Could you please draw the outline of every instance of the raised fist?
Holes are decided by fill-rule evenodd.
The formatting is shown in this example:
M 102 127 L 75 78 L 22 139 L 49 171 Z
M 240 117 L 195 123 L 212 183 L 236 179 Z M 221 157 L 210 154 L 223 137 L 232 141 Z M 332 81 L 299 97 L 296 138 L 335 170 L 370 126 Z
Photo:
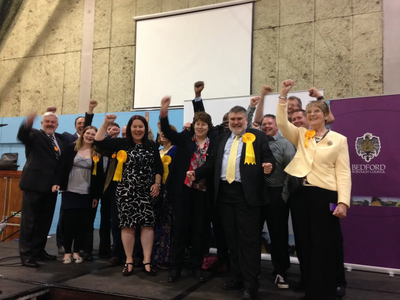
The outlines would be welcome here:
M 89 107 L 90 109 L 94 109 L 98 104 L 98 102 L 97 101 L 92 99 L 92 100 L 89 101 Z
M 272 92 L 272 88 L 268 85 L 263 85 L 261 89 L 261 94 L 265 95 L 270 93 Z
M 169 96 L 164 96 L 161 101 L 161 108 L 167 109 L 169 106 L 171 102 L 171 97 Z
M 282 81 L 281 86 L 281 93 L 287 94 L 292 88 L 294 85 L 294 81 L 290 79 Z
M 196 82 L 195 82 L 194 86 L 194 90 L 196 94 L 201 93 L 204 88 L 204 82 L 202 81 L 198 81 Z
M 115 121 L 117 117 L 115 114 L 109 114 L 105 116 L 104 123 L 108 128 L 108 125 L 114 122 L 115 122 Z
M 311 97 L 317 98 L 322 96 L 316 87 L 313 87 L 308 90 L 310 98 Z
M 55 113 L 57 109 L 56 107 L 48 107 L 46 110 L 46 112 L 50 112 Z
M 27 116 L 26 123 L 28 126 L 32 126 L 33 123 L 36 117 L 37 116 L 36 111 L 33 111 Z
M 257 106 L 259 103 L 261 99 L 259 96 L 255 96 L 257 97 L 252 97 L 250 100 L 250 106 L 253 107 Z

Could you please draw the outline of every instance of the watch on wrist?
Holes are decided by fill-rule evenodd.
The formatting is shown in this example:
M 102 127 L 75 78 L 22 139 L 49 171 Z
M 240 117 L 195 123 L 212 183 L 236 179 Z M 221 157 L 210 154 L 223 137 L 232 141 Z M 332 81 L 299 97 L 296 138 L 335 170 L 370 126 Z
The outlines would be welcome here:
M 287 97 L 279 96 L 279 99 L 282 99 L 287 100 Z
M 321 97 L 317 97 L 317 100 L 324 100 L 324 96 L 319 96 Z

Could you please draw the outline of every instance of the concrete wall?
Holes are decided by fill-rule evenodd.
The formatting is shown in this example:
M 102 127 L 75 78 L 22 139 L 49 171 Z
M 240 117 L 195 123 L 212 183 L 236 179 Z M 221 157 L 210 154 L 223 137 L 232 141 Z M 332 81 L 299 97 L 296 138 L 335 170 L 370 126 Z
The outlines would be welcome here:
M 303 90 L 313 86 L 324 88 L 327 99 L 383 94 L 382 0 L 260 0 L 255 2 L 253 50 L 253 93 L 258 93 L 261 84 L 270 84 L 277 91 L 281 81 L 288 78 L 296 80 L 296 90 Z M 83 0 L 37 0 L 25 1 L 8 36 L 0 47 L 0 117 L 24 116 L 33 108 L 42 114 L 47 106 L 57 106 L 59 114 L 73 114 L 78 112 L 83 12 Z M 100 102 L 97 112 L 129 111 L 132 107 L 134 79 L 135 37 L 135 24 L 131 17 L 223 2 L 216 0 L 95 0 L 94 42 L 91 95 Z

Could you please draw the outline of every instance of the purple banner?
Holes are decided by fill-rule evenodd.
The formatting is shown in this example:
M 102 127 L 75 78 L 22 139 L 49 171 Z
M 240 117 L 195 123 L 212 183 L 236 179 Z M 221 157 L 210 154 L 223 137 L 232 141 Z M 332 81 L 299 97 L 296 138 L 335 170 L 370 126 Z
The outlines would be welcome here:
M 332 129 L 346 136 L 348 140 L 352 178 L 352 206 L 348 212 L 348 216 L 341 221 L 345 247 L 345 262 L 350 263 L 400 269 L 400 169 L 400 95 L 391 95 L 338 100 L 329 102 L 335 119 Z

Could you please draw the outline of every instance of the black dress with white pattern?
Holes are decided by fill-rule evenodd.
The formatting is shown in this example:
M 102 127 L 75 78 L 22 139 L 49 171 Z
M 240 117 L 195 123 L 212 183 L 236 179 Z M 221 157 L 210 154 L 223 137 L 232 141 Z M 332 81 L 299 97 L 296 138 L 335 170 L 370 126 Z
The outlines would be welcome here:
M 150 201 L 150 189 L 154 182 L 155 177 L 154 162 L 154 153 L 151 148 L 148 149 L 139 144 L 132 146 L 128 146 L 125 150 L 127 154 L 127 159 L 123 166 L 122 180 L 118 184 L 116 192 L 116 202 L 120 221 L 119 226 L 121 228 L 130 228 L 138 226 L 145 227 L 154 227 L 154 214 L 153 207 Z

